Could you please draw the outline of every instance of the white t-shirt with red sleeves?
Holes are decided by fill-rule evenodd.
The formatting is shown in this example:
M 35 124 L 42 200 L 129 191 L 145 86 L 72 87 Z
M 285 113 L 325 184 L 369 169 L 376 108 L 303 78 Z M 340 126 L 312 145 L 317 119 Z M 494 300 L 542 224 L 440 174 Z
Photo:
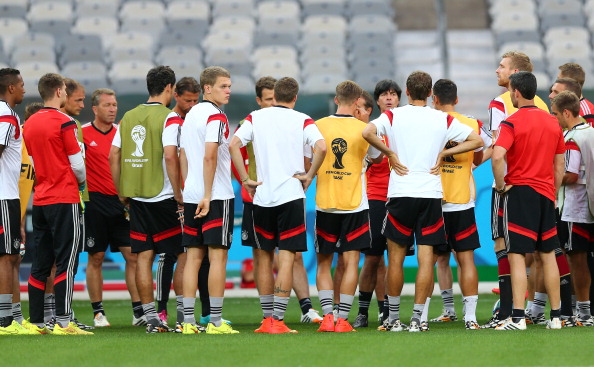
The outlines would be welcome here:
M 19 117 L 5 101 L 0 100 L 0 145 L 4 146 L 4 150 L 0 158 L 0 200 L 10 200 L 19 198 L 19 186 L 18 186 L 21 168 L 22 154 L 22 134 Z
M 473 129 L 461 123 L 455 118 L 441 111 L 435 110 L 427 106 L 418 106 L 408 105 L 386 111 L 370 123 L 376 124 L 378 135 L 386 135 L 390 144 L 390 149 L 396 153 L 401 163 L 408 168 L 408 175 L 400 176 L 391 170 L 387 197 L 442 198 L 442 188 L 440 176 L 431 174 L 430 169 L 435 166 L 439 154 L 443 149 L 448 141 L 462 142 L 466 140 Z
M 162 135 L 162 141 L 163 147 L 172 146 L 178 147 L 180 125 L 183 121 L 179 115 L 173 111 L 168 114 L 163 123 L 164 127 Z M 173 197 L 174 194 L 172 186 L 168 176 L 164 156 L 163 158 L 162 165 L 164 176 L 164 181 L 163 188 L 159 194 L 151 198 L 145 198 L 133 197 L 134 200 L 145 202 L 158 202 Z M 121 140 L 120 129 L 117 129 L 113 140 L 112 145 L 121 148 Z M 149 106 L 158 104 L 145 104 Z
M 585 183 L 586 176 L 585 167 L 579 147 L 573 140 L 569 140 L 572 135 L 572 130 L 580 126 L 584 123 L 576 125 L 573 129 L 564 132 L 566 150 L 565 155 L 565 171 L 578 175 L 578 182 L 571 184 L 566 184 L 564 188 L 564 200 L 561 218 L 565 222 L 588 223 L 594 223 L 594 216 L 590 213 L 588 195 Z
M 211 200 L 225 200 L 235 198 L 231 180 L 231 159 L 229 151 L 230 133 L 228 120 L 223 111 L 215 104 L 209 101 L 203 101 L 194 106 L 186 116 L 181 133 L 181 146 L 184 150 L 188 161 L 188 172 L 184 187 L 184 203 L 198 204 L 204 198 L 204 159 L 206 143 L 218 143 L 217 158 L 217 163 L 212 188 Z
M 313 119 L 303 113 L 281 106 L 275 106 L 252 112 L 235 134 L 241 141 L 243 146 L 252 141 L 257 165 L 257 176 L 262 185 L 258 186 L 254 198 L 253 204 L 264 207 L 271 207 L 278 206 L 291 201 L 306 198 L 301 182 L 293 176 L 297 173 L 304 173 L 304 145 L 312 146 L 319 140 L 324 139 Z

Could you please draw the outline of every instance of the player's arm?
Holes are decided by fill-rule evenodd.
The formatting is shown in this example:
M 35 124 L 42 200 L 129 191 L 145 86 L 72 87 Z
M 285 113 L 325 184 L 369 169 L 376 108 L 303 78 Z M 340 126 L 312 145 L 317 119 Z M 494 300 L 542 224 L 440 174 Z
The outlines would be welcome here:
M 251 198 L 254 197 L 257 186 L 261 185 L 261 182 L 257 182 L 250 179 L 247 171 L 244 164 L 244 157 L 241 151 L 243 144 L 241 139 L 235 134 L 230 142 L 229 149 L 233 164 L 237 173 L 237 178 L 245 188 Z
M 180 173 L 180 164 L 176 145 L 169 145 L 164 147 L 164 157 L 167 174 L 173 189 L 174 193 L 174 197 L 178 204 L 183 204 L 183 199 L 181 190 Z
M 72 170 L 77 180 L 79 186 L 84 186 L 86 182 L 86 174 L 85 165 L 81 148 L 77 136 L 77 129 L 75 121 L 69 121 L 61 124 L 61 132 L 64 149 L 67 155 Z
M 562 185 L 573 184 L 577 182 L 579 176 L 579 172 L 581 164 L 582 157 L 581 156 L 581 152 L 578 145 L 574 141 L 570 140 L 565 143 L 566 152 L 565 157 L 566 159 L 565 170 L 562 181 Z
M 505 187 L 505 183 L 504 179 L 505 175 L 505 157 L 508 150 L 500 146 L 493 146 L 493 153 L 491 158 L 493 175 L 495 179 L 495 186 L 496 190 L 503 190 Z
M 308 188 L 316 175 L 324 160 L 327 152 L 327 148 L 326 143 L 324 138 L 317 140 L 314 145 L 313 151 L 313 155 L 310 167 L 305 175 L 296 175 L 295 177 L 299 179 L 303 186 L 304 191 L 307 191 Z
M 555 154 L 554 161 L 555 184 L 555 187 L 557 193 L 559 189 L 565 177 L 564 178 L 565 170 L 565 154 L 561 153 L 562 154 Z M 577 175 L 575 175 L 576 176 L 575 178 L 577 182 Z
M 381 119 L 383 119 L 385 115 L 381 115 L 381 116 L 367 124 L 365 128 L 362 133 L 363 138 L 372 146 L 379 151 L 389 159 L 389 162 L 393 170 L 400 176 L 405 175 L 408 173 L 407 167 L 401 164 L 396 153 L 389 148 L 381 139 L 378 135 L 378 128 L 383 129 L 382 123 Z
M 179 156 L 180 170 L 182 181 L 183 182 L 185 182 L 187 178 L 188 170 L 188 165 L 187 156 L 183 147 L 182 149 L 181 147 Z
M 207 142 L 205 144 L 205 154 L 203 160 L 203 172 L 204 192 L 204 196 L 197 208 L 195 218 L 200 218 L 204 217 L 209 213 L 210 203 L 212 196 L 212 188 L 217 164 L 219 143 Z

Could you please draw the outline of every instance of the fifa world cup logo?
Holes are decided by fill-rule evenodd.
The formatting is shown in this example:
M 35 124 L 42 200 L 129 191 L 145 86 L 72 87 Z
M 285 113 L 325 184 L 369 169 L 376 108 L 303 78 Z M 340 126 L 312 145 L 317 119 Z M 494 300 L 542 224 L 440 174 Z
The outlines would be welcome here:
M 132 156 L 137 157 L 143 157 L 144 155 L 143 148 L 143 144 L 145 140 L 146 136 L 146 129 L 141 125 L 136 125 L 132 130 L 131 135 L 132 139 L 136 145 L 136 149 L 132 154 Z
M 458 145 L 458 143 L 453 141 L 448 141 L 448 143 L 446 143 L 445 149 L 449 149 L 454 147 Z M 444 157 L 443 160 L 445 162 L 451 163 L 455 163 L 456 161 L 457 160 L 453 157 L 455 156 L 447 156 L 449 157 Z
M 342 162 L 342 159 L 347 150 L 347 143 L 344 139 L 340 138 L 337 138 L 333 140 L 331 145 L 333 154 L 335 155 L 335 161 L 333 165 L 333 168 L 338 169 L 344 169 L 344 166 Z

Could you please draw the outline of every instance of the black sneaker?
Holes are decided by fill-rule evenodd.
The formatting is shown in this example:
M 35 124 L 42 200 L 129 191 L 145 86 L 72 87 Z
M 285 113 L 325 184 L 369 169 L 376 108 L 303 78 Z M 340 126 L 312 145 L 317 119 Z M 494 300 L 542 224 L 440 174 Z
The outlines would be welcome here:
M 355 320 L 352 325 L 355 328 L 368 327 L 368 316 L 362 314 L 358 314 Z
M 173 332 L 174 330 L 169 327 L 165 324 L 160 321 L 156 324 L 155 324 L 149 322 L 148 324 L 147 322 L 146 333 L 162 333 Z

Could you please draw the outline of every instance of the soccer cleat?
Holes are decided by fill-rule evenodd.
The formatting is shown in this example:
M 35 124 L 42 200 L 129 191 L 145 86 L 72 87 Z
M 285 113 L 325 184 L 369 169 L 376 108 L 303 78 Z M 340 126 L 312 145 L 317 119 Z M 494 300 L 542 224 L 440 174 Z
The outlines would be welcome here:
M 387 319 L 379 326 L 378 326 L 377 330 L 380 331 L 391 331 L 393 325 L 394 324 L 389 322 L 389 319 Z
M 505 322 L 505 320 L 499 320 L 496 314 L 485 324 L 480 326 L 481 329 L 494 329 L 499 326 Z
M 35 333 L 24 326 L 18 323 L 17 321 L 13 320 L 12 324 L 10 325 L 13 327 L 17 330 L 17 335 L 34 335 L 38 333 Z M 22 321 L 25 322 L 25 321 L 26 320 Z
M 260 327 L 253 331 L 256 333 L 269 333 L 273 323 L 273 318 L 271 317 L 267 317 L 262 320 Z
M 168 315 L 166 310 L 162 310 L 162 311 L 158 313 L 158 316 L 160 320 L 164 323 L 168 323 L 167 322 Z
M 324 319 L 319 315 L 318 311 L 312 308 L 307 312 L 307 313 L 301 316 L 301 320 L 299 320 L 303 323 L 321 323 Z
M 48 329 L 46 325 L 45 326 L 41 328 L 31 323 L 27 320 L 24 320 L 22 326 L 26 328 L 30 331 L 32 335 L 43 334 L 43 335 L 47 334 L 51 334 L 51 330 Z
M 324 315 L 323 320 L 319 327 L 317 331 L 320 332 L 334 332 L 335 330 L 335 326 L 334 321 L 335 317 L 331 312 L 330 314 Z
M 518 322 L 516 324 L 511 317 L 506 318 L 501 324 L 496 327 L 495 326 L 495 330 L 501 331 L 502 330 L 526 330 L 526 323 L 524 318 L 520 318 L 522 319 Z
M 298 333 L 298 331 L 296 330 L 291 329 L 285 324 L 283 320 L 278 320 L 272 319 L 272 325 L 271 325 L 269 333 L 272 334 L 293 333 Z
M 92 332 L 86 331 L 81 329 L 75 322 L 71 321 L 68 325 L 67 327 L 63 328 L 57 323 L 55 324 L 54 329 L 52 333 L 52 335 L 93 335 L 95 334 Z
M 561 325 L 563 328 L 576 327 L 583 327 L 584 325 L 579 321 L 577 317 L 573 316 L 571 317 L 565 318 L 561 318 Z
M 334 332 L 355 332 L 358 331 L 354 329 L 352 325 L 348 322 L 348 320 L 342 318 L 338 318 L 335 326 L 334 327 Z
M 94 320 L 94 326 L 97 327 L 107 327 L 111 326 L 105 315 L 103 313 L 99 313 L 95 315 Z
M 203 316 L 200 317 L 200 319 L 199 323 L 202 324 L 206 324 L 210 323 L 210 313 L 209 315 Z M 227 319 L 222 318 L 222 322 L 230 325 L 233 323 L 229 320 L 225 320 Z
M 421 326 L 419 320 L 415 318 L 411 319 L 410 325 L 408 329 L 409 332 L 420 332 L 421 330 Z
M 217 327 L 213 323 L 209 323 L 206 328 L 206 333 L 209 334 L 235 334 L 240 332 L 236 330 L 235 330 L 228 324 L 222 321 L 221 326 Z
M 133 326 L 142 326 L 147 325 L 147 320 L 145 315 L 142 315 L 142 316 L 138 318 L 134 315 L 133 314 L 132 325 Z
M 183 326 L 182 334 L 196 334 L 200 333 L 200 330 L 198 330 L 197 326 L 193 324 L 189 323 L 184 323 Z
M 536 316 L 530 316 L 530 323 L 527 319 L 526 321 L 527 325 L 529 323 L 537 325 L 546 325 L 547 323 L 547 321 L 543 313 L 541 313 Z
M 594 319 L 591 315 L 590 317 L 584 318 L 582 318 L 578 317 L 577 320 L 585 327 L 590 327 L 594 326 Z
M 399 332 L 406 331 L 408 330 L 408 326 L 400 321 L 401 320 L 397 319 L 392 322 L 390 329 L 388 329 L 388 331 L 395 332 Z
M 465 329 L 468 330 L 478 330 L 481 328 L 477 322 L 475 321 L 469 321 L 465 322 Z
M 441 315 L 435 318 L 430 320 L 430 322 L 450 322 L 457 321 L 457 317 L 456 314 L 444 309 Z
M 50 331 L 53 331 L 54 327 L 56 323 L 56 321 L 55 317 L 52 317 L 49 321 L 44 324 L 46 324 L 46 328 Z
M 77 320 L 79 319 L 75 318 L 74 318 L 70 321 L 74 323 L 75 323 L 78 328 L 82 330 L 90 330 L 94 329 L 94 327 L 89 325 L 87 325 Z
M 384 322 L 382 321 L 385 321 L 383 317 L 383 312 L 378 312 L 378 321 L 380 324 Z
M 422 321 L 420 324 L 420 331 L 422 332 L 429 331 L 429 325 L 427 321 Z
M 147 323 L 146 332 L 147 334 L 154 333 L 163 333 L 172 332 L 173 330 L 166 325 L 168 324 L 165 324 L 159 321 L 159 323 L 157 324 Z
M 18 335 L 19 333 L 19 331 L 14 324 L 14 319 L 11 324 L 5 327 L 0 327 L 0 336 L 9 335 Z
M 547 321 L 546 329 L 561 329 L 562 327 L 562 323 L 559 317 L 555 317 Z
M 352 326 L 355 328 L 368 327 L 368 315 L 358 314 Z

